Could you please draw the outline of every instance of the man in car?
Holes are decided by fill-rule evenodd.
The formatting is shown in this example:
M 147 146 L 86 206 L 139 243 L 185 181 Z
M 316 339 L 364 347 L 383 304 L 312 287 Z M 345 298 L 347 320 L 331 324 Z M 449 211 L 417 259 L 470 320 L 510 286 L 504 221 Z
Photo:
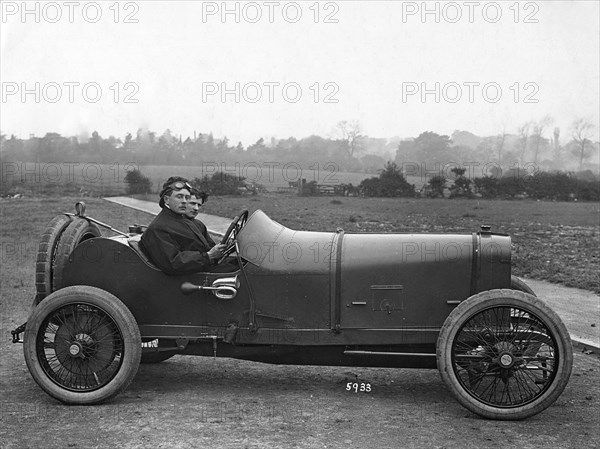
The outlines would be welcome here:
M 160 196 L 159 204 L 162 210 L 150 224 L 141 237 L 140 246 L 150 259 L 166 274 L 183 274 L 202 271 L 208 271 L 212 265 L 221 258 L 225 245 L 213 243 L 212 239 L 207 240 L 202 229 L 195 220 L 191 220 L 186 216 L 187 206 L 191 198 L 192 187 L 185 178 L 171 176 L 163 186 Z
M 185 216 L 191 220 L 193 224 L 197 226 L 199 231 L 212 249 L 216 244 L 210 236 L 206 227 L 200 220 L 196 219 L 201 207 L 204 205 L 208 198 L 208 195 L 204 192 L 200 192 L 197 188 L 192 188 L 190 192 L 190 200 L 187 202 Z
M 199 231 L 204 237 L 212 248 L 216 245 L 210 236 L 206 227 L 201 221 L 196 219 L 200 209 L 208 198 L 208 194 L 192 187 L 190 200 L 187 203 L 187 209 L 185 214 L 199 229 Z M 230 272 L 238 267 L 238 262 L 236 256 L 228 256 L 221 262 L 221 266 L 211 270 L 214 272 Z

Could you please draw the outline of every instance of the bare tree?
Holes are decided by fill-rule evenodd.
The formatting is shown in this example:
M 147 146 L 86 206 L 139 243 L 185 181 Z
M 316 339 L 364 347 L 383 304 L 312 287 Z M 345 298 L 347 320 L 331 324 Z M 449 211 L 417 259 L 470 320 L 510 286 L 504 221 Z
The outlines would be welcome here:
M 350 157 L 353 157 L 355 151 L 357 152 L 362 149 L 362 138 L 360 126 L 359 122 L 354 120 L 350 122 L 346 121 L 340 121 L 336 126 L 342 136 L 342 140 L 346 142 L 347 146 L 347 150 Z
M 502 154 L 507 134 L 506 132 L 506 128 L 504 127 L 502 132 L 498 135 L 496 140 L 498 144 L 497 143 L 497 147 L 498 163 L 502 163 Z
M 525 155 L 526 155 L 529 138 L 529 134 L 532 123 L 531 121 L 528 121 L 519 126 L 518 131 L 518 135 L 517 148 L 520 164 L 524 166 Z
M 559 139 L 560 139 L 560 130 L 559 126 L 554 128 L 553 137 L 553 156 L 556 167 L 559 167 L 561 163 L 562 156 L 561 152 L 562 152 Z
M 536 123 L 533 124 L 533 131 L 532 136 L 534 148 L 534 164 L 538 164 L 538 158 L 540 150 L 540 146 L 544 129 L 552 123 L 553 119 L 547 114 L 546 116 Z
M 579 171 L 581 171 L 583 167 L 583 161 L 588 155 L 586 150 L 588 145 L 592 143 L 590 138 L 593 134 L 594 126 L 591 122 L 581 118 L 574 121 L 572 125 L 572 136 L 577 146 L 575 153 L 579 158 Z

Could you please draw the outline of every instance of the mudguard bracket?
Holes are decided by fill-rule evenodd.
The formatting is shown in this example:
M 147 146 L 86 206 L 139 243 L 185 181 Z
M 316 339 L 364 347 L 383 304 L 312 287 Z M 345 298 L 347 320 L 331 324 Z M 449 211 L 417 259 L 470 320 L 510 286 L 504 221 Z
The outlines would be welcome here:
M 24 332 L 26 327 L 27 322 L 24 323 L 13 330 L 11 330 L 12 339 L 12 343 L 23 343 L 23 341 L 20 337 L 20 334 Z

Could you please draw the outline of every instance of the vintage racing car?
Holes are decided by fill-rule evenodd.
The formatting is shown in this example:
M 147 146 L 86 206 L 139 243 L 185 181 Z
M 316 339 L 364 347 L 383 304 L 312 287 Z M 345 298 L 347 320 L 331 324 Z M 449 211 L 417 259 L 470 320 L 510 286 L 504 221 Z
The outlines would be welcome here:
M 75 214 L 58 215 L 50 223 L 40 242 L 36 270 L 37 295 L 28 322 L 13 331 L 13 341 L 24 343 L 24 357 L 33 379 L 50 395 L 66 404 L 94 404 L 110 399 L 127 387 L 135 376 L 140 362 L 159 362 L 178 354 L 227 357 L 279 364 L 425 368 L 438 368 L 444 382 L 459 402 L 474 413 L 492 419 L 521 419 L 534 415 L 551 405 L 565 388 L 571 373 L 573 357 L 570 337 L 561 319 L 520 280 L 511 275 L 511 237 L 491 232 L 489 225 L 472 234 L 386 234 L 296 231 L 279 224 L 258 209 L 249 218 L 246 210 L 235 218 L 223 238 L 228 253 L 212 271 L 171 277 L 161 272 L 139 248 L 140 226 L 131 227 L 126 234 L 85 215 L 85 205 L 77 202 Z M 115 231 L 118 236 L 102 238 L 99 225 Z

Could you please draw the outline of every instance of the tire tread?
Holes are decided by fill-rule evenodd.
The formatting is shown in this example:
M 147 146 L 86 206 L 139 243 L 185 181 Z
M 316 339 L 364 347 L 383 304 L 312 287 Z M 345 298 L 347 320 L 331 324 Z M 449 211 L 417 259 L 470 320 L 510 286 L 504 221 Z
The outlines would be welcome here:
M 521 291 L 509 289 L 498 289 L 478 293 L 459 304 L 448 316 L 440 332 L 436 347 L 436 355 L 440 374 L 444 382 L 458 401 L 467 409 L 485 418 L 501 420 L 518 420 L 527 418 L 541 412 L 552 404 L 560 395 L 568 383 L 572 369 L 573 360 L 572 345 L 568 331 L 560 317 L 541 300 L 535 296 Z M 529 403 L 513 408 L 492 407 L 481 403 L 464 390 L 456 378 L 451 360 L 451 351 L 452 343 L 457 331 L 470 317 L 486 308 L 503 305 L 514 305 L 529 309 L 551 329 L 557 340 L 559 362 L 553 383 L 540 397 Z

